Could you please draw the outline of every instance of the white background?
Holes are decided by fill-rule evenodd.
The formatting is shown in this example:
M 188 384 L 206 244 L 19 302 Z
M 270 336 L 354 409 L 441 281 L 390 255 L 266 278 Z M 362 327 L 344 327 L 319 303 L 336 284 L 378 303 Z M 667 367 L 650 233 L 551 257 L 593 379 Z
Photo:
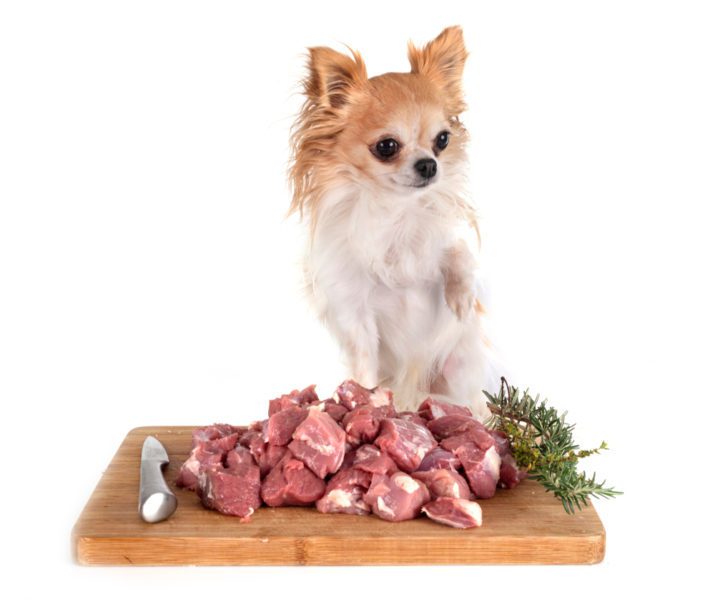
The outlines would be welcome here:
M 0 570 L 13 598 L 37 598 L 61 591 L 77 598 L 186 597 L 280 594 L 342 597 L 395 589 L 403 597 L 475 596 L 606 597 L 620 592 L 702 594 L 712 551 L 695 547 L 712 533 L 711 463 L 713 332 L 712 218 L 715 199 L 715 23 L 710 2 L 390 2 L 198 3 L 118 2 L 0 3 L 0 392 L 4 455 Z M 283 218 L 290 199 L 285 179 L 288 129 L 301 101 L 297 93 L 305 46 L 348 44 L 363 52 L 370 74 L 407 70 L 406 41 L 426 42 L 451 23 L 463 25 L 470 56 L 465 74 L 473 197 L 482 221 L 482 266 L 492 331 L 514 383 L 542 393 L 578 423 L 578 440 L 587 447 L 606 439 L 612 450 L 587 464 L 626 495 L 595 503 L 607 530 L 607 559 L 592 567 L 276 568 L 83 568 L 72 564 L 69 545 L 71 527 L 127 430 L 140 425 L 246 422 L 263 416 L 268 398 L 314 381 L 326 396 L 343 376 L 335 346 L 304 305 L 297 283 L 301 227 Z

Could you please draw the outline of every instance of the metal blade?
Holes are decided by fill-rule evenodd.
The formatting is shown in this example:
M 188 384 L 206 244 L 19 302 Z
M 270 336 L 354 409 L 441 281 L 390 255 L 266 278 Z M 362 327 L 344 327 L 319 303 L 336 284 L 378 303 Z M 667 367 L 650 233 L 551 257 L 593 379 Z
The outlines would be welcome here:
M 169 461 L 168 455 L 164 447 L 159 440 L 152 436 L 148 436 L 143 444 L 141 458 L 142 461 L 149 461 L 158 462 L 162 464 L 170 462 Z

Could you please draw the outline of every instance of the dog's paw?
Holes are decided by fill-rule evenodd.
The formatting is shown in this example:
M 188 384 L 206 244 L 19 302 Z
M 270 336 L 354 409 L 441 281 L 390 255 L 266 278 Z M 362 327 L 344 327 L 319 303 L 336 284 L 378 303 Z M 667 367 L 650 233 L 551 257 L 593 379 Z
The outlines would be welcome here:
M 462 282 L 458 283 L 454 281 L 445 286 L 445 299 L 449 307 L 460 320 L 465 319 L 471 312 L 475 310 L 476 304 L 476 299 L 472 290 Z

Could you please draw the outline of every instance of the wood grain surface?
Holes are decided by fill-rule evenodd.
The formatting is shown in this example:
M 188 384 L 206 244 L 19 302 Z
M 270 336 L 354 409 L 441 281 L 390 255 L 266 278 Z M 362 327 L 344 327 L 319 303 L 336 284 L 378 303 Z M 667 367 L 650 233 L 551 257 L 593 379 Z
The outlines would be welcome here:
M 532 481 L 526 481 L 513 490 L 499 490 L 494 498 L 480 501 L 483 511 L 483 527 L 460 531 L 422 518 L 393 524 L 373 516 L 324 515 L 311 508 L 259 508 L 248 523 L 203 508 L 194 492 L 177 489 L 174 480 L 190 449 L 192 427 L 138 427 L 129 432 L 98 484 L 73 529 L 72 545 L 76 561 L 85 565 L 390 565 L 413 564 L 584 564 L 601 562 L 605 551 L 605 531 L 592 505 L 574 515 L 567 515 L 557 500 Z M 163 523 L 149 524 L 142 521 L 137 510 L 141 445 L 147 435 L 155 435 L 169 452 L 170 463 L 165 472 L 167 481 L 177 494 L 179 503 L 176 513 Z

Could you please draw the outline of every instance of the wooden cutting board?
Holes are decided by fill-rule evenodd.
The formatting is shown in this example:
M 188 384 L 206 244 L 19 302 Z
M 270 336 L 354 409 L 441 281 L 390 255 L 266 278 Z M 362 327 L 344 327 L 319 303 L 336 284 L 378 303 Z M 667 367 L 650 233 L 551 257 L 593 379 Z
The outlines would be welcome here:
M 480 501 L 483 511 L 483 527 L 460 530 L 435 523 L 424 517 L 411 521 L 391 523 L 376 517 L 318 513 L 314 508 L 259 508 L 248 523 L 202 508 L 196 493 L 175 488 L 174 480 L 191 447 L 191 427 L 141 427 L 129 432 L 95 489 L 72 532 L 72 546 L 78 563 L 88 565 L 357 565 L 440 564 L 583 564 L 601 562 L 605 551 L 605 531 L 592 505 L 574 515 L 565 514 L 560 502 L 532 481 L 526 481 L 513 490 L 499 490 L 494 498 Z M 148 434 L 156 436 L 166 447 L 170 460 L 165 472 L 166 480 L 178 495 L 179 505 L 174 515 L 164 522 L 149 525 L 141 520 L 137 511 L 141 445 Z

